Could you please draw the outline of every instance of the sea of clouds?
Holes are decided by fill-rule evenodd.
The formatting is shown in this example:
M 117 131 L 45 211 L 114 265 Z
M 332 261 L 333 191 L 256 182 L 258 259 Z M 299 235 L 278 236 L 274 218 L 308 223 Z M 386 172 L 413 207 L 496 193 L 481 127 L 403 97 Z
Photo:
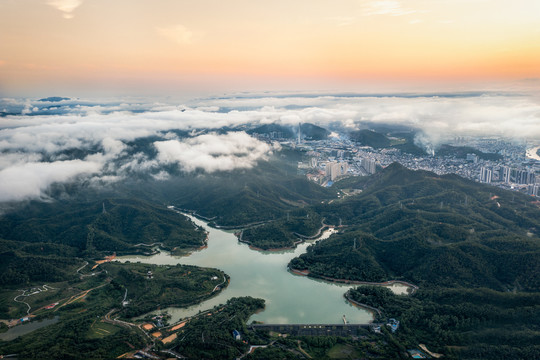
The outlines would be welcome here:
M 216 98 L 197 99 L 181 104 L 170 101 L 150 101 L 138 99 L 107 99 L 99 100 L 71 99 L 58 101 L 0 98 L 0 202 L 46 197 L 46 190 L 54 183 L 83 179 L 89 183 L 119 181 L 136 172 L 149 174 L 157 179 L 169 178 L 166 167 L 174 166 L 183 172 L 203 171 L 208 173 L 251 167 L 279 149 L 279 145 L 259 141 L 243 131 L 246 125 L 253 126 L 272 123 L 295 125 L 308 122 L 342 132 L 368 127 L 369 123 L 399 124 L 420 130 L 419 142 L 432 147 L 456 136 L 476 135 L 511 138 L 521 141 L 540 139 L 540 99 L 528 94 L 460 93 L 454 94 L 389 94 L 369 95 L 347 94 L 246 94 Z M 133 143 L 141 139 L 148 139 L 152 151 L 133 151 Z M 179 131 L 187 132 L 190 136 L 179 136 Z

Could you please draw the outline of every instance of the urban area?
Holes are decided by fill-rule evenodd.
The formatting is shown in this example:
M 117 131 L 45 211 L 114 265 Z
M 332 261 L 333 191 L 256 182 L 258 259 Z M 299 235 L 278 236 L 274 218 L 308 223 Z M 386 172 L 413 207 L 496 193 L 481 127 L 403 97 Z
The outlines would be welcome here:
M 330 187 L 337 179 L 350 175 L 365 176 L 373 174 L 392 163 L 397 162 L 410 169 L 431 171 L 439 175 L 454 173 L 465 178 L 510 190 L 522 192 L 536 197 L 540 196 L 540 156 L 536 153 L 539 147 L 526 142 L 518 143 L 508 140 L 497 138 L 457 137 L 446 144 L 455 147 L 468 147 L 476 149 L 485 154 L 496 154 L 500 155 L 497 160 L 487 160 L 474 153 L 468 153 L 465 157 L 438 155 L 436 151 L 421 156 L 409 154 L 393 148 L 375 149 L 371 147 L 359 145 L 355 142 L 343 137 L 333 137 L 328 140 L 306 140 L 299 137 L 293 140 L 280 138 L 280 133 L 272 133 L 265 136 L 267 141 L 279 141 L 282 145 L 296 148 L 305 152 L 307 161 L 298 162 L 298 171 L 312 181 L 322 186 Z

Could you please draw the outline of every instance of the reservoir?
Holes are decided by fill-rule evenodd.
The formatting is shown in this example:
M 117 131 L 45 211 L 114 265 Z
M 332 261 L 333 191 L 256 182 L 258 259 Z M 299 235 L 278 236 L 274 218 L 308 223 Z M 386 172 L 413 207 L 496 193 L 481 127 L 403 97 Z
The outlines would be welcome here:
M 51 319 L 46 319 L 39 321 L 32 321 L 22 325 L 19 325 L 9 329 L 7 332 L 0 334 L 0 340 L 6 341 L 10 341 L 15 339 L 20 336 L 25 335 L 40 328 L 59 322 L 59 317 L 55 317 Z
M 350 323 L 369 323 L 374 318 L 369 311 L 354 306 L 345 300 L 343 295 L 352 285 L 337 284 L 292 274 L 287 270 L 287 265 L 291 259 L 305 252 L 310 243 L 306 242 L 298 245 L 294 250 L 274 251 L 258 251 L 250 249 L 248 245 L 239 242 L 234 234 L 221 230 L 208 227 L 203 221 L 190 217 L 193 222 L 204 227 L 209 232 L 208 247 L 179 258 L 163 251 L 150 257 L 127 256 L 116 258 L 122 262 L 127 261 L 166 265 L 186 264 L 220 269 L 230 276 L 230 284 L 218 295 L 197 305 L 185 308 L 168 308 L 167 312 L 171 315 L 171 323 L 209 309 L 224 302 L 233 297 L 249 296 L 265 299 L 265 310 L 252 316 L 248 322 L 257 321 L 272 324 L 343 324 L 343 314 Z M 407 287 L 395 284 L 391 290 L 399 293 L 407 291 Z M 331 235 L 331 230 L 327 230 L 318 240 L 323 240 Z

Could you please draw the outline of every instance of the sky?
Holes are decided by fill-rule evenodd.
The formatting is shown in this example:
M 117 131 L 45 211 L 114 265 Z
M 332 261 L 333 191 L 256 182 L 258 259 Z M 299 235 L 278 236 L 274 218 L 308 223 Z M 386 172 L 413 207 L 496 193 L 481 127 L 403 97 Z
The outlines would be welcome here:
M 0 0 L 0 96 L 85 96 L 122 95 L 187 96 L 238 91 L 308 91 L 313 90 L 380 91 L 492 89 L 525 89 L 538 87 L 540 75 L 540 0 L 275 0 L 271 1 L 241 0 Z
M 143 174 L 161 180 L 171 176 L 168 169 L 175 168 L 185 172 L 213 172 L 249 168 L 279 150 L 279 144 L 269 144 L 250 137 L 242 129 L 270 123 L 288 124 L 311 123 L 342 132 L 369 127 L 370 123 L 397 124 L 418 129 L 418 145 L 433 148 L 457 136 L 504 137 L 540 145 L 540 0 L 529 0 L 103 0 L 0 0 L 0 203 L 32 199 L 48 199 L 50 186 L 75 181 L 100 186 Z M 147 144 L 145 152 L 133 144 L 139 141 Z M 228 132 L 216 131 L 223 127 L 234 129 Z M 66 99 L 46 99 L 51 96 L 62 96 Z

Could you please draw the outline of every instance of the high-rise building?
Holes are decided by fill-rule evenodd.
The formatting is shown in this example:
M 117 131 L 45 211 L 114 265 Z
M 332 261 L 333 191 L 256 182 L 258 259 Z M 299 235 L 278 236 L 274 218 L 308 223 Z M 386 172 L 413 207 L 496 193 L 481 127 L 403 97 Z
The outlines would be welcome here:
M 510 182 L 511 174 L 511 170 L 509 167 L 505 166 L 501 166 L 499 170 L 499 180 L 505 183 L 509 183 Z
M 326 165 L 326 175 L 331 179 L 329 180 L 333 181 L 340 176 L 344 175 L 347 173 L 348 169 L 348 163 L 344 162 L 328 162 Z
M 530 172 L 526 170 L 514 170 L 514 182 L 518 184 L 535 184 L 536 182 L 536 176 L 534 172 Z
M 480 178 L 480 182 L 485 183 L 491 183 L 492 179 L 492 169 L 485 167 L 481 167 Z
M 361 162 L 361 166 L 365 169 L 368 174 L 374 174 L 376 171 L 376 161 L 372 159 L 366 158 L 362 158 Z
M 368 174 L 375 174 L 375 173 L 377 170 L 377 164 L 375 161 L 375 160 L 368 158 L 362 158 L 362 162 L 360 163 L 364 169 L 365 169 Z

